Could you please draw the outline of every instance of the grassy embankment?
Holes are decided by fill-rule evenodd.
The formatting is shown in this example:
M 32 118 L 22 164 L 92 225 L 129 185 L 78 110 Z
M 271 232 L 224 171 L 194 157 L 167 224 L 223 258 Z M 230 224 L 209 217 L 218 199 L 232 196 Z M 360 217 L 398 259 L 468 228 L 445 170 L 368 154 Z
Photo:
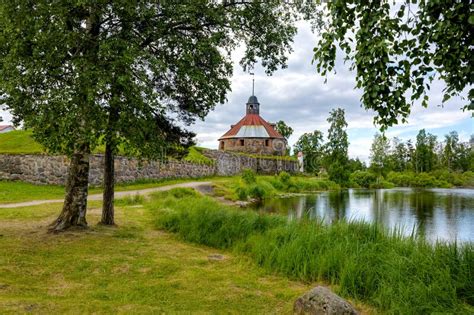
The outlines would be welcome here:
M 445 170 L 439 170 L 426 173 L 425 172 L 419 173 L 405 171 L 407 172 L 389 172 L 385 177 L 381 177 L 370 171 L 357 171 L 351 174 L 350 179 L 349 186 L 357 188 L 361 187 L 368 188 L 384 188 L 403 187 L 426 188 L 441 188 L 464 187 L 474 187 L 474 172 L 470 171 L 462 173 L 456 172 L 452 172 Z
M 234 177 L 219 181 L 214 181 L 214 192 L 217 196 L 221 196 L 227 199 L 235 201 L 238 200 L 248 200 L 249 198 L 262 199 L 272 197 L 279 194 L 292 193 L 300 193 L 339 189 L 340 187 L 332 181 L 325 179 L 320 179 L 315 177 L 291 176 L 287 172 L 282 172 L 277 176 L 256 176 L 254 172 L 250 170 L 245 170 L 241 177 Z
M 407 238 L 396 232 L 389 232 L 376 225 L 359 222 L 338 222 L 332 225 L 325 225 L 321 222 L 307 221 L 288 223 L 284 217 L 259 214 L 224 206 L 209 197 L 200 196 L 191 190 L 180 189 L 173 191 L 157 194 L 147 206 L 154 215 L 156 228 L 176 233 L 184 240 L 221 249 L 229 249 L 245 255 L 271 272 L 286 275 L 295 280 L 312 281 L 324 281 L 335 285 L 339 293 L 371 305 L 384 312 L 399 314 L 427 314 L 435 312 L 462 313 L 468 314 L 474 312 L 474 248 L 472 244 L 461 246 L 440 243 L 433 245 L 415 237 Z
M 142 199 L 129 198 L 117 202 L 116 211 L 117 228 L 108 228 L 96 225 L 100 218 L 100 202 L 90 202 L 88 212 L 89 230 L 52 235 L 46 233 L 46 225 L 52 221 L 60 211 L 61 205 L 54 204 L 13 209 L 0 209 L 0 314 L 35 313 L 50 314 L 73 313 L 197 313 L 244 313 L 251 314 L 274 313 L 291 313 L 292 304 L 297 297 L 311 288 L 314 284 L 293 281 L 283 276 L 271 275 L 242 255 L 235 255 L 229 251 L 185 243 L 174 235 L 154 229 L 153 222 L 159 215 L 157 211 L 152 212 L 138 204 Z M 208 257 L 214 254 L 224 255 L 223 260 L 213 260 Z

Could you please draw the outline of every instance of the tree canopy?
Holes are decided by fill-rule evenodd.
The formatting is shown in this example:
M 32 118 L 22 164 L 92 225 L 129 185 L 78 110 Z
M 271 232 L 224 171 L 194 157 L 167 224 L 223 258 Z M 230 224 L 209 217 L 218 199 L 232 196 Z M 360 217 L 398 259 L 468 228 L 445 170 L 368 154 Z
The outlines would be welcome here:
M 415 100 L 422 99 L 422 106 L 428 106 L 428 97 L 427 93 L 434 78 L 439 78 L 446 83 L 443 102 L 469 88 L 468 96 L 471 110 L 474 97 L 474 90 L 471 86 L 474 82 L 473 69 L 474 20 L 470 1 L 452 1 L 448 2 L 421 0 L 417 1 L 405 0 L 400 4 L 393 1 L 367 1 L 345 0 L 343 1 L 328 1 L 324 19 L 326 23 L 322 30 L 321 39 L 314 49 L 314 58 L 318 71 L 324 75 L 334 69 L 338 47 L 342 50 L 346 61 L 351 61 L 351 69 L 356 71 L 356 87 L 363 90 L 361 101 L 365 108 L 374 110 L 376 114 L 374 121 L 384 129 L 397 123 L 406 121 Z
M 293 23 L 301 12 L 308 16 L 314 4 L 289 4 L 282 2 L 240 1 L 216 1 L 202 0 L 178 2 L 168 1 L 137 1 L 121 0 L 39 1 L 1 0 L 0 5 L 0 96 L 0 101 L 13 115 L 15 123 L 23 122 L 26 127 L 33 129 L 34 137 L 52 152 L 66 153 L 72 157 L 68 189 L 71 193 L 81 191 L 70 204 L 80 204 L 84 214 L 87 194 L 88 153 L 104 140 L 109 146 L 110 155 L 119 143 L 129 152 L 142 156 L 157 156 L 165 145 L 172 148 L 189 142 L 191 135 L 180 127 L 206 115 L 218 103 L 223 102 L 230 87 L 232 68 L 231 52 L 238 46 L 246 47 L 240 65 L 247 71 L 259 60 L 268 73 L 286 65 L 287 57 L 296 28 Z

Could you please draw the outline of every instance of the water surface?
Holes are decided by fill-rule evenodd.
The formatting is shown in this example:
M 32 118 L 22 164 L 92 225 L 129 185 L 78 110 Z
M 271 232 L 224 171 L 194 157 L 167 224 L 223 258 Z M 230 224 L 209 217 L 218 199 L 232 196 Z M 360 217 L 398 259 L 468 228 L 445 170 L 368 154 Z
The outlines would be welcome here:
M 381 223 L 389 228 L 400 227 L 407 236 L 414 231 L 425 236 L 429 241 L 441 240 L 445 241 L 474 242 L 474 189 L 423 189 L 397 188 L 395 189 L 355 189 L 327 192 L 321 192 L 308 195 L 275 198 L 266 200 L 261 204 L 255 206 L 258 210 L 286 214 L 291 219 L 296 219 L 304 217 L 319 218 L 329 223 L 342 219 L 355 219 Z

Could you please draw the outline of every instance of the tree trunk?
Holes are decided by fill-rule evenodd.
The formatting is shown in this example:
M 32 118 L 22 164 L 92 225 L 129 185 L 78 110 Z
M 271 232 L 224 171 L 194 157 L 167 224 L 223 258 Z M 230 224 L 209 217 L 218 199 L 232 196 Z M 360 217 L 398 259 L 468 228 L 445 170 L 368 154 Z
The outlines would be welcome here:
M 50 232 L 60 232 L 72 227 L 87 227 L 86 217 L 88 189 L 89 165 L 90 150 L 88 145 L 83 145 L 76 150 L 72 156 L 68 172 L 68 176 L 66 186 L 66 195 L 62 211 L 58 218 L 52 223 L 49 229 Z
M 114 186 L 115 182 L 114 169 L 114 149 L 112 144 L 108 140 L 106 143 L 104 162 L 104 184 L 103 201 L 102 216 L 100 224 L 109 225 L 114 225 Z

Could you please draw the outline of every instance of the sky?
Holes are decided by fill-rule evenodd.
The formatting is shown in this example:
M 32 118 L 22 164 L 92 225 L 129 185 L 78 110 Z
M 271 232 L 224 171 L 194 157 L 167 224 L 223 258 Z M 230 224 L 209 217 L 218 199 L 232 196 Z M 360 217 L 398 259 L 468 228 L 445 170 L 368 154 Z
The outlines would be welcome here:
M 355 73 L 349 70 L 349 64 L 344 64 L 342 58 L 337 59 L 336 74 L 328 75 L 327 80 L 316 72 L 316 67 L 311 63 L 313 49 L 318 40 L 318 35 L 312 32 L 308 23 L 300 22 L 293 46 L 293 51 L 289 56 L 288 67 L 277 71 L 271 76 L 267 76 L 261 67 L 255 66 L 255 93 L 260 103 L 260 115 L 269 122 L 284 121 L 295 130 L 288 143 L 293 145 L 303 133 L 319 130 L 326 136 L 329 125 L 326 120 L 331 110 L 339 107 L 345 110 L 348 129 L 350 157 L 368 161 L 373 135 L 379 130 L 373 124 L 374 113 L 366 110 L 360 105 L 361 90 L 355 90 Z M 469 112 L 460 109 L 468 101 L 459 97 L 453 98 L 441 107 L 443 83 L 438 81 L 431 85 L 429 108 L 423 108 L 419 104 L 414 107 L 407 123 L 389 128 L 385 135 L 389 137 L 397 136 L 403 140 L 414 139 L 419 130 L 424 128 L 429 132 L 438 136 L 439 141 L 450 131 L 454 130 L 458 132 L 461 141 L 467 141 L 474 132 L 474 120 Z M 245 105 L 252 92 L 252 78 L 248 73 L 244 73 L 238 63 L 242 52 L 238 50 L 233 57 L 235 63 L 231 86 L 232 90 L 227 97 L 227 103 L 218 105 L 203 121 L 198 121 L 188 128 L 197 133 L 197 141 L 199 146 L 216 149 L 218 145 L 217 139 L 245 115 Z M 8 124 L 12 117 L 6 112 L 0 110 L 0 116 L 5 120 L 0 124 Z
M 350 157 L 368 161 L 373 135 L 379 130 L 373 123 L 374 112 L 365 110 L 360 104 L 361 91 L 355 89 L 355 73 L 349 70 L 349 64 L 344 64 L 342 58 L 337 59 L 336 74 L 328 75 L 327 80 L 316 72 L 316 67 L 312 63 L 313 49 L 318 40 L 318 34 L 312 33 L 309 24 L 300 22 L 293 46 L 294 51 L 289 55 L 288 68 L 279 70 L 271 76 L 267 76 L 261 67 L 256 66 L 255 77 L 255 92 L 260 104 L 260 115 L 269 122 L 284 121 L 295 130 L 288 143 L 293 145 L 303 133 L 321 130 L 326 137 L 329 126 L 326 120 L 331 110 L 339 107 L 345 110 L 348 125 L 349 149 Z M 474 120 L 469 112 L 460 110 L 468 100 L 459 97 L 453 98 L 441 107 L 443 83 L 438 81 L 431 84 L 430 99 L 430 106 L 425 108 L 418 104 L 412 110 L 408 123 L 389 128 L 386 134 L 390 138 L 396 136 L 403 140 L 414 139 L 419 130 L 424 128 L 429 132 L 438 136 L 439 141 L 450 131 L 454 130 L 459 133 L 460 140 L 467 141 L 474 132 Z M 244 73 L 238 63 L 240 56 L 237 52 L 234 57 L 235 64 L 232 82 L 232 92 L 228 94 L 228 102 L 219 106 L 202 121 L 197 122 L 191 129 L 197 133 L 198 145 L 216 149 L 218 145 L 217 139 L 245 115 L 245 104 L 252 92 L 252 78 L 248 73 Z

